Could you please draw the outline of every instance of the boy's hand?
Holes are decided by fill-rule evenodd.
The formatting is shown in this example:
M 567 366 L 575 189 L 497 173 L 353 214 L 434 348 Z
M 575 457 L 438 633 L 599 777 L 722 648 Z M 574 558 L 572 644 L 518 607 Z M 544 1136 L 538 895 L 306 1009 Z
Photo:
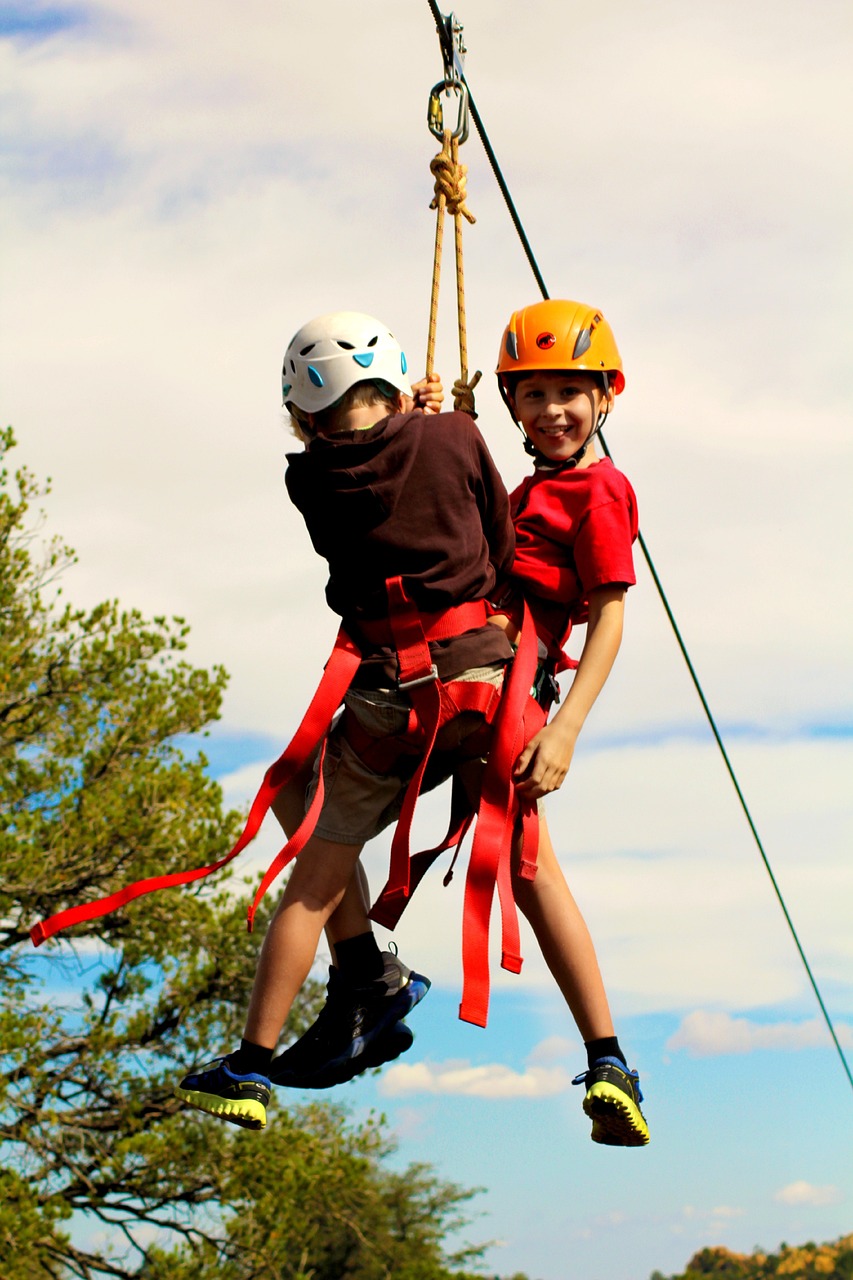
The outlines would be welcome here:
M 518 757 L 513 774 L 513 778 L 517 791 L 527 799 L 536 800 L 560 787 L 569 771 L 577 735 L 566 731 L 554 721 L 544 726 L 530 741 Z
M 412 384 L 412 391 L 414 400 L 417 407 L 427 414 L 436 414 L 440 412 L 444 399 L 444 394 L 440 376 L 437 372 L 433 372 L 418 382 Z

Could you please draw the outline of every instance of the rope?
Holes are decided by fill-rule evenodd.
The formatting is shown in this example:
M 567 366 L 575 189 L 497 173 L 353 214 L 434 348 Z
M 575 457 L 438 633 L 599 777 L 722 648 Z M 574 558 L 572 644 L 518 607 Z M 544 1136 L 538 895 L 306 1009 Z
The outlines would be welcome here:
M 477 221 L 465 203 L 467 192 L 467 167 L 459 162 L 459 140 L 445 130 L 442 149 L 431 161 L 430 168 L 435 180 L 433 199 L 429 207 L 437 211 L 426 363 L 427 377 L 433 372 L 435 349 L 445 211 L 454 217 L 458 337 L 459 341 L 460 377 L 454 384 L 454 408 L 476 417 L 473 392 L 481 376 L 479 370 L 469 382 L 468 373 L 467 329 L 465 307 L 462 218 L 473 224 Z
M 846 1076 L 853 1089 L 853 1075 L 803 948 L 745 799 L 744 795 L 673 613 L 646 542 L 640 532 L 638 541 L 701 704 L 771 883 Z M 466 78 L 462 76 L 468 95 L 469 110 L 479 136 L 543 298 L 550 296 L 532 250 L 467 82 Z M 452 55 L 452 49 L 448 47 L 446 29 L 435 0 L 426 0 L 435 22 L 444 55 Z M 613 459 L 603 435 L 598 432 L 606 457 Z

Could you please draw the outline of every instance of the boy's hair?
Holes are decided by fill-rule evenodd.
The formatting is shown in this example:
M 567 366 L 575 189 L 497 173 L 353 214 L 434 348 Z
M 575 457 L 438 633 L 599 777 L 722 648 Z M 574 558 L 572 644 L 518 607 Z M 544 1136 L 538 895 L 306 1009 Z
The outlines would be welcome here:
M 320 432 L 324 432 L 333 426 L 339 414 L 353 408 L 357 408 L 374 404 L 385 404 L 391 412 L 396 410 L 400 392 L 388 382 L 380 379 L 360 381 L 352 386 L 334 403 L 327 408 L 310 416 L 293 403 L 289 409 L 291 429 L 296 437 L 306 445 Z M 309 417 L 313 417 L 313 427 L 309 422 Z

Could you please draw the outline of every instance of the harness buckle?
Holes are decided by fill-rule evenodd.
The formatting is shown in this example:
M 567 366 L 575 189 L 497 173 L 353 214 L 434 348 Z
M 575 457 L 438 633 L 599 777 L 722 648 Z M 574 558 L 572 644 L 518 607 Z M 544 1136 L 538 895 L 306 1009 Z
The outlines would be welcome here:
M 439 678 L 437 666 L 433 663 L 428 674 L 404 682 L 398 681 L 397 688 L 402 691 L 437 681 Z

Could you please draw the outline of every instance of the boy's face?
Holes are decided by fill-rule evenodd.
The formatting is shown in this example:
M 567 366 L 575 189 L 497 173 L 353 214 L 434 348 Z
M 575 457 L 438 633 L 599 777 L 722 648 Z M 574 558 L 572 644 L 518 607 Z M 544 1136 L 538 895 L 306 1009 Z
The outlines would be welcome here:
M 602 409 L 612 406 L 612 391 L 605 395 L 600 379 L 594 374 L 571 371 L 536 371 L 519 379 L 512 399 L 519 423 L 538 451 L 553 462 L 567 461 L 588 440 L 594 429 Z M 584 467 L 595 461 L 595 454 L 590 449 L 577 465 Z

